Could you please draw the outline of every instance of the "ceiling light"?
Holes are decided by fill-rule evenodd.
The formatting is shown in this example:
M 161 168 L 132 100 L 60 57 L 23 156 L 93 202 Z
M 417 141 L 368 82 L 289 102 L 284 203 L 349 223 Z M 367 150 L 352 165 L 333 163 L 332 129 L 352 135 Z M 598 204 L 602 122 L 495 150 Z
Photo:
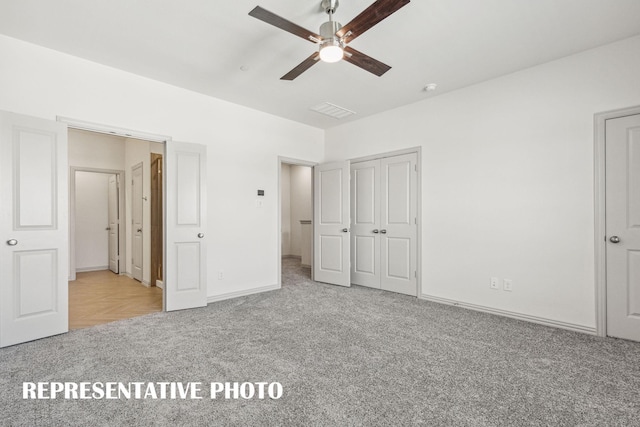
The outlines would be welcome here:
M 338 41 L 331 42 L 324 44 L 320 49 L 320 59 L 325 62 L 330 63 L 334 63 L 339 61 L 343 58 L 344 52 Z

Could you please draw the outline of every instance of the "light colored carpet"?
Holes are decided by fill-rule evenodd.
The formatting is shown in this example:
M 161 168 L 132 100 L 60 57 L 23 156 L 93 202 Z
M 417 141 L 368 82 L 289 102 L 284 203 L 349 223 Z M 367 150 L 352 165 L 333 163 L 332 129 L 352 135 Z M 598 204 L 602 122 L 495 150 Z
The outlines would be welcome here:
M 343 288 L 310 282 L 307 269 L 295 267 L 296 260 L 285 260 L 283 289 L 211 304 L 205 308 L 169 313 L 159 313 L 82 330 L 0 350 L 0 405 L 3 425 L 29 426 L 48 425 L 191 425 L 320 426 L 343 425 L 519 426 L 530 425 L 571 426 L 640 426 L 640 344 L 612 339 L 604 339 L 433 303 L 406 296 L 361 287 Z M 105 381 L 198 381 L 206 384 L 217 381 L 281 382 L 285 392 L 280 400 L 22 400 L 21 389 L 23 381 Z

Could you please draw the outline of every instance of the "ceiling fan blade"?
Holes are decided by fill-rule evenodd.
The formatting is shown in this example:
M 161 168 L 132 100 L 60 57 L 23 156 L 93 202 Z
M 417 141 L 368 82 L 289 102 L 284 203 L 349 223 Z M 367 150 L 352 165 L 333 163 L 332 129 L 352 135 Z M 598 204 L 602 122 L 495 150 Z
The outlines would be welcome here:
M 314 43 L 316 43 L 323 38 L 321 36 L 304 28 L 277 15 L 257 5 L 254 9 L 249 12 L 249 15 L 288 32 Z
M 351 31 L 350 35 L 344 38 L 344 42 L 348 43 L 364 33 L 366 31 L 386 18 L 410 2 L 410 0 L 377 0 L 371 5 L 339 30 L 336 35 L 341 38 Z
M 281 78 L 281 80 L 293 80 L 301 74 L 319 61 L 319 52 L 314 52 L 311 56 L 306 59 Z
M 345 54 L 343 58 L 346 61 L 378 76 L 381 76 L 389 70 L 391 69 L 391 67 L 352 48 L 347 45 L 344 49 Z

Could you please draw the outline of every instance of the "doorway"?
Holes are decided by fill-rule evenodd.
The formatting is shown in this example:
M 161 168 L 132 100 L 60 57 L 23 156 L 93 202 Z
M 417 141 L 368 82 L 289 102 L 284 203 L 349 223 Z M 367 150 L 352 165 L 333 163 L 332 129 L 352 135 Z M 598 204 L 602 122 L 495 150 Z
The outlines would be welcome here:
M 161 218 L 163 208 L 162 197 L 153 196 L 151 185 L 153 177 L 152 159 L 161 159 L 164 153 L 164 144 L 123 136 L 70 128 L 68 132 L 70 175 L 70 255 L 69 322 L 70 328 L 84 327 L 163 310 L 163 290 L 156 287 L 158 269 L 163 269 L 162 222 L 154 237 L 160 241 L 158 249 L 151 251 L 151 217 Z M 151 278 L 151 255 L 155 251 L 155 274 Z M 156 182 L 155 191 L 164 191 Z M 92 226 L 90 234 L 86 229 Z M 94 259 L 87 263 L 86 258 Z
M 298 266 L 303 267 L 302 274 L 311 280 L 312 261 L 312 218 L 313 212 L 312 181 L 313 171 L 312 166 L 307 163 L 296 161 L 286 161 L 280 160 L 280 167 L 280 249 L 280 259 L 287 266 L 293 268 Z

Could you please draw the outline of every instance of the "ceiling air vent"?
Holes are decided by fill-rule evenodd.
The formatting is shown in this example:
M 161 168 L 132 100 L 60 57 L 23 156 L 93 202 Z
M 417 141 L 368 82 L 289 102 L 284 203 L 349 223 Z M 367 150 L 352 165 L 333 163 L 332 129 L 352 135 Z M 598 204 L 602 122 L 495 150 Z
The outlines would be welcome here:
M 312 110 L 336 119 L 342 119 L 351 115 L 356 114 L 355 112 L 328 102 L 325 102 L 310 108 Z

